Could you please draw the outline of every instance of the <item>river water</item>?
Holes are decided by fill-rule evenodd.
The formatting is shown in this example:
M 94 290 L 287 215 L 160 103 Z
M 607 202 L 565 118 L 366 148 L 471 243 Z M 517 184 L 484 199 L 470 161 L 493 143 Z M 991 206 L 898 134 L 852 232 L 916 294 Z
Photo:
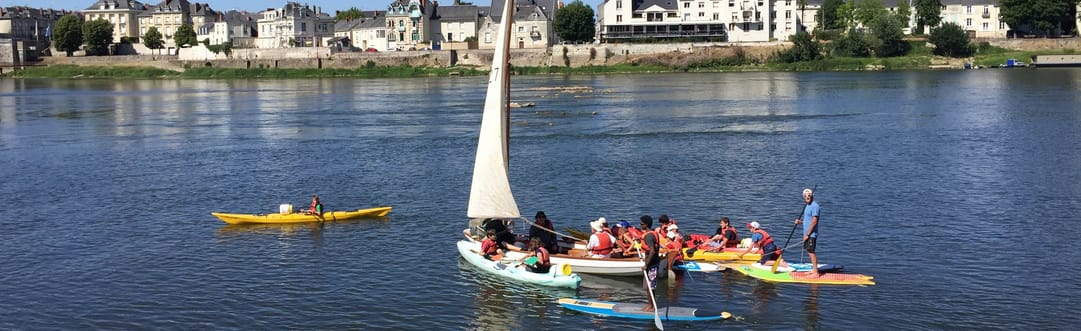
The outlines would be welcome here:
M 454 245 L 466 223 L 465 212 L 486 77 L 416 79 L 210 80 L 0 80 L 0 202 L 8 209 L 0 219 L 0 329 L 516 329 L 649 329 L 653 322 L 591 316 L 564 310 L 554 302 L 562 296 L 646 303 L 639 279 L 584 276 L 581 290 L 546 289 L 492 278 L 460 260 Z M 756 219 L 781 241 L 802 208 L 800 190 L 815 186 L 822 209 L 819 261 L 845 265 L 845 271 L 875 275 L 877 286 L 859 287 L 764 283 L 735 273 L 685 274 L 659 284 L 659 303 L 726 310 L 737 318 L 719 322 L 666 322 L 666 328 L 685 330 L 742 329 L 1063 329 L 1081 322 L 1073 308 L 1081 294 L 1081 253 L 1075 249 L 1081 203 L 1081 70 L 1016 69 L 1004 70 L 847 73 L 737 73 L 514 77 L 512 99 L 538 104 L 512 113 L 511 182 L 524 217 L 542 209 L 560 227 L 584 229 L 593 217 L 635 220 L 640 214 L 667 214 L 678 220 L 683 233 L 712 232 L 720 215 L 742 224 Z M 389 217 L 314 225 L 226 226 L 209 212 L 268 213 L 284 202 L 304 206 L 317 193 L 330 210 L 392 205 Z

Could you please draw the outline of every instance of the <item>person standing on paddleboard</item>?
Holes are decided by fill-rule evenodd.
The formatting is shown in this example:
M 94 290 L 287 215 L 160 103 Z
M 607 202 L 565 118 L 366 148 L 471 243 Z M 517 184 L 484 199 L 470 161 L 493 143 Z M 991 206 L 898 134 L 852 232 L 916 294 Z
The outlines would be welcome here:
M 817 259 L 815 251 L 817 235 L 817 227 L 819 220 L 820 206 L 814 199 L 813 194 L 813 190 L 809 189 L 804 189 L 802 193 L 806 204 L 801 219 L 796 219 L 794 224 L 803 224 L 804 235 L 803 238 L 803 248 L 808 254 L 812 267 L 811 274 L 815 276 L 821 275 L 818 269 Z
M 643 233 L 640 251 L 643 257 L 645 276 L 643 287 L 646 289 L 650 302 L 642 311 L 653 311 L 655 306 L 652 292 L 656 285 L 656 281 L 659 270 L 660 259 L 658 255 L 660 247 L 659 240 L 656 232 L 652 230 L 653 221 L 651 216 L 647 215 L 643 215 L 640 219 L 640 228 Z

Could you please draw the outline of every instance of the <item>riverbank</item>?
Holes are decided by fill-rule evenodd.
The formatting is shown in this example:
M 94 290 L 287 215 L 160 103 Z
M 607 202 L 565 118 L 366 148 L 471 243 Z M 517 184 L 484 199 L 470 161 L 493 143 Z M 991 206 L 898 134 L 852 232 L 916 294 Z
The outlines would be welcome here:
M 996 67 L 1011 58 L 1028 62 L 1033 55 L 1056 54 L 1073 54 L 1075 49 L 1053 49 L 1060 44 L 1046 42 L 1031 50 L 1013 50 L 982 43 L 972 58 L 953 58 L 935 56 L 924 41 L 913 40 L 909 55 L 886 58 L 864 58 L 828 57 L 820 60 L 791 63 L 776 62 L 774 55 L 784 48 L 773 45 L 756 47 L 740 46 L 696 46 L 665 51 L 664 47 L 635 49 L 636 54 L 625 48 L 614 54 L 612 49 L 578 45 L 567 47 L 561 61 L 553 61 L 559 56 L 536 50 L 517 50 L 512 53 L 512 70 L 517 75 L 560 75 L 635 73 L 688 72 L 801 71 L 853 71 L 963 69 L 968 65 L 972 67 Z M 46 57 L 40 65 L 18 70 L 7 69 L 0 76 L 20 78 L 117 78 L 162 79 L 185 78 L 195 79 L 270 78 L 319 78 L 338 77 L 371 78 L 469 76 L 486 74 L 491 51 L 474 50 L 467 52 L 432 55 L 439 51 L 386 53 L 373 55 L 337 54 L 313 59 L 291 58 L 278 60 L 233 58 L 184 61 L 172 56 L 82 57 Z

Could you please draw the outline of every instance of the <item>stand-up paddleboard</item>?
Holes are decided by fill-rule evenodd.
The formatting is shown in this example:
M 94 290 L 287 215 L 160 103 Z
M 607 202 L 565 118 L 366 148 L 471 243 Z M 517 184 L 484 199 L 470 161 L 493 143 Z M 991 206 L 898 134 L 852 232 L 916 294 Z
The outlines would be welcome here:
M 619 303 L 584 299 L 562 298 L 557 302 L 565 308 L 576 311 L 605 316 L 653 320 L 655 315 L 653 311 L 642 311 L 643 303 Z M 658 307 L 657 312 L 663 321 L 704 321 L 726 319 L 731 317 L 731 313 L 720 311 L 710 311 L 693 308 L 681 307 Z
M 783 266 L 779 266 L 776 270 L 777 273 L 800 272 L 812 271 L 811 263 L 787 263 Z M 729 265 L 730 268 L 733 265 L 747 265 L 759 269 L 774 271 L 772 265 L 773 264 L 763 265 L 756 262 L 752 263 L 733 262 L 731 263 L 727 263 L 721 264 L 722 269 L 723 271 L 724 265 Z M 818 266 L 820 272 L 836 272 L 842 270 L 844 267 L 840 265 L 830 264 L 819 264 Z
M 689 261 L 685 261 L 677 264 L 673 264 L 672 269 L 675 270 L 691 271 L 700 272 L 715 272 L 722 271 L 726 268 L 719 263 L 711 262 L 703 262 Z
M 851 285 L 874 285 L 873 276 L 859 274 L 825 273 L 817 277 L 808 272 L 802 272 L 798 271 L 773 273 L 770 269 L 757 267 L 749 265 L 724 265 L 730 270 L 734 270 L 748 276 L 766 281 L 775 282 L 803 283 L 814 284 Z

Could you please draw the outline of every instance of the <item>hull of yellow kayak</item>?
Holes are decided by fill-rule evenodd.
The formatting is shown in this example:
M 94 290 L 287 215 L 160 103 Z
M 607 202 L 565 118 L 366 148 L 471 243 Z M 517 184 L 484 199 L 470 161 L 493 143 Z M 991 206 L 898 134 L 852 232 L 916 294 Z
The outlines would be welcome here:
M 391 211 L 392 207 L 391 206 L 380 207 L 350 211 L 332 211 L 324 213 L 321 217 L 302 213 L 281 214 L 277 213 L 269 214 L 237 214 L 213 212 L 211 214 L 216 217 L 229 224 L 272 224 L 295 223 L 329 221 L 337 221 L 365 217 L 382 217 L 386 215 Z

